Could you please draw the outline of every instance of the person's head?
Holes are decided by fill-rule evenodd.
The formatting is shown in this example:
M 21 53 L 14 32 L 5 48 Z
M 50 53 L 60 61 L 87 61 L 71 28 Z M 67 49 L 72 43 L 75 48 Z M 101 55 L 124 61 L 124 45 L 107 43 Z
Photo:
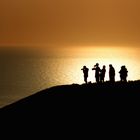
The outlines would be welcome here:
M 125 65 L 124 65 L 120 68 L 125 69 L 126 69 Z
M 105 67 L 107 66 L 103 65 L 103 69 L 107 68 Z
M 109 64 L 109 67 L 112 67 L 112 64 Z
M 86 67 L 87 66 L 83 66 L 84 70 Z
M 99 63 L 96 63 L 95 66 L 98 67 L 99 65 Z

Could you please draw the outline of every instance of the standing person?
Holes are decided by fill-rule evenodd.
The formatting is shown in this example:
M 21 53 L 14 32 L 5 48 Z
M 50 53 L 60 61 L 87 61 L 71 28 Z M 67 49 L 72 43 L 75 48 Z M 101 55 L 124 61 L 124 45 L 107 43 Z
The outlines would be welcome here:
M 100 81 L 101 83 L 104 82 L 105 75 L 106 71 L 106 66 L 104 64 L 103 67 L 100 73 Z
M 127 75 L 128 72 L 126 67 L 124 66 L 122 66 L 120 72 L 119 70 L 121 82 L 124 82 L 122 81 L 127 82 L 127 78 L 128 74 Z
M 85 66 L 82 66 L 84 67 L 80 70 L 83 70 L 84 78 L 85 83 L 87 84 L 88 73 L 89 69 Z
M 115 81 L 115 70 L 113 66 L 112 65 L 111 63 L 109 66 L 109 79 L 111 83 L 114 83 Z
M 95 66 L 94 64 L 94 68 L 91 69 L 94 70 L 95 70 L 95 78 L 97 83 L 99 83 L 100 72 L 100 68 L 98 63 L 97 62 Z

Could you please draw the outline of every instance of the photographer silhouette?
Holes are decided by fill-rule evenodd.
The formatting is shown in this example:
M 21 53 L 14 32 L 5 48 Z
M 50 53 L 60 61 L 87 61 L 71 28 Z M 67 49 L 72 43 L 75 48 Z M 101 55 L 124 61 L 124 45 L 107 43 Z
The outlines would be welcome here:
M 94 68 L 91 69 L 94 70 L 95 70 L 95 78 L 97 83 L 99 83 L 100 71 L 101 71 L 98 63 L 97 62 L 95 66 L 94 64 Z
M 84 78 L 85 83 L 87 84 L 88 73 L 89 69 L 85 66 L 82 66 L 84 67 L 80 70 L 83 70 Z

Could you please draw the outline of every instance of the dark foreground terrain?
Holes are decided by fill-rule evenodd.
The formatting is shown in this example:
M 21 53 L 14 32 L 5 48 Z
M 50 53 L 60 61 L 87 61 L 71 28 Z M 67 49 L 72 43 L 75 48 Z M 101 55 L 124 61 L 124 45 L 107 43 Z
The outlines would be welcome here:
M 139 133 L 138 128 L 140 104 L 140 81 L 124 83 L 117 82 L 113 84 L 106 83 L 97 85 L 98 84 L 78 85 L 75 84 L 71 85 L 65 85 L 53 87 L 39 92 L 29 97 L 23 99 L 17 102 L 7 106 L 1 109 L 1 115 L 0 113 L 1 121 L 1 127 L 2 129 L 1 134 L 4 134 L 4 139 L 7 135 L 8 137 L 15 136 L 22 137 L 30 135 L 35 137 L 44 138 L 44 137 L 51 138 L 72 138 L 77 138 L 81 137 L 87 139 L 87 137 L 91 137 L 96 138 L 105 137 L 109 138 L 116 137 L 122 138 L 122 134 L 125 138 L 130 134 L 134 137 L 132 131 Z M 13 131 L 12 135 L 8 132 L 12 132 Z
M 27 112 L 40 113 L 38 112 L 45 113 L 56 112 L 59 114 L 60 111 L 73 110 L 81 110 L 85 108 L 88 109 L 92 109 L 95 107 L 100 107 L 98 106 L 105 107 L 109 107 L 113 105 L 117 106 L 122 104 L 123 103 L 130 104 L 134 103 L 135 104 L 139 104 L 140 100 L 140 81 L 134 81 L 126 83 L 117 82 L 113 84 L 111 84 L 108 82 L 101 84 L 89 84 L 85 85 L 85 84 L 81 85 L 75 84 L 69 85 L 65 85 L 53 87 L 39 92 L 33 95 L 16 102 L 10 105 L 3 107 L 1 110 L 2 113 L 20 113 Z

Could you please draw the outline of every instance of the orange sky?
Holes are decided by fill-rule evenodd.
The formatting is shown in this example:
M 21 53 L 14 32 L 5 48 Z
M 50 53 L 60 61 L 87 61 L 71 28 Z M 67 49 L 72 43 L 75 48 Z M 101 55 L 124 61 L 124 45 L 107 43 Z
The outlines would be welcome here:
M 38 46 L 45 46 L 46 48 L 62 46 L 140 46 L 140 20 L 139 16 L 140 12 L 140 0 L 4 0 L 0 2 L 0 46 Z

